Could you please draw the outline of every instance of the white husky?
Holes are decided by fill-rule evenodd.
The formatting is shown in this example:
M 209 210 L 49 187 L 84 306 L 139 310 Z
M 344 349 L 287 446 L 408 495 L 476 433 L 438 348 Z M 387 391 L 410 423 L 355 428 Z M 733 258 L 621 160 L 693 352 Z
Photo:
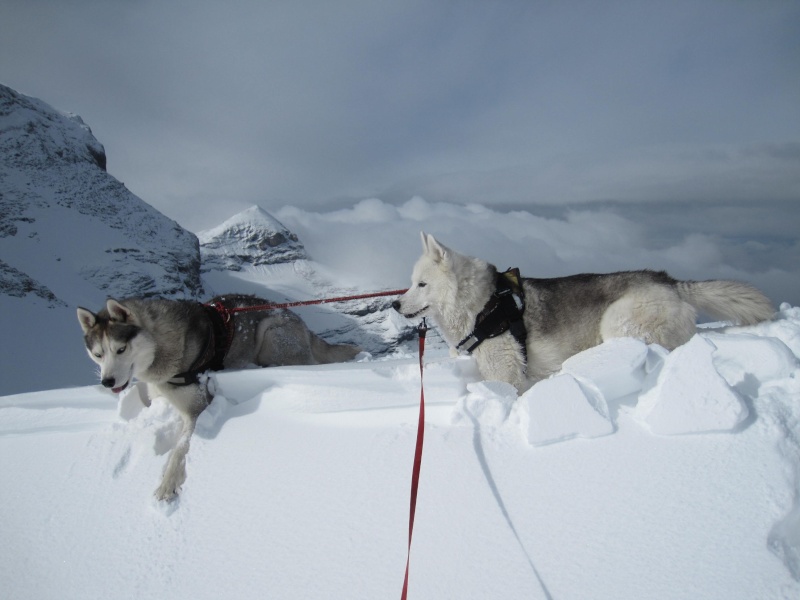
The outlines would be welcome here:
M 677 281 L 665 273 L 646 270 L 605 274 L 584 274 L 552 279 L 519 278 L 518 273 L 499 273 L 494 266 L 482 260 L 457 253 L 423 232 L 422 237 L 423 254 L 414 267 L 411 288 L 392 305 L 407 318 L 427 315 L 433 319 L 451 348 L 472 350 L 483 378 L 509 382 L 521 392 L 537 381 L 559 370 L 564 359 L 613 337 L 635 337 L 671 350 L 689 340 L 696 331 L 697 308 L 713 316 L 746 325 L 769 319 L 775 313 L 771 303 L 761 292 L 744 283 L 722 280 L 700 281 Z
M 360 350 L 355 346 L 329 344 L 310 331 L 300 317 L 288 310 L 257 310 L 270 302 L 253 296 L 231 295 L 216 298 L 207 304 L 186 301 L 132 298 L 121 300 L 109 299 L 105 308 L 96 314 L 84 308 L 77 308 L 78 319 L 83 330 L 86 349 L 91 359 L 100 366 L 101 383 L 115 393 L 121 392 L 136 378 L 151 387 L 154 395 L 164 396 L 180 413 L 184 423 L 180 438 L 165 467 L 162 483 L 154 493 L 159 500 L 168 500 L 174 497 L 185 480 L 185 459 L 198 416 L 213 399 L 202 372 L 224 368 L 241 368 L 250 365 L 262 366 L 316 364 L 351 360 Z M 228 312 L 237 308 L 256 308 L 246 312 Z

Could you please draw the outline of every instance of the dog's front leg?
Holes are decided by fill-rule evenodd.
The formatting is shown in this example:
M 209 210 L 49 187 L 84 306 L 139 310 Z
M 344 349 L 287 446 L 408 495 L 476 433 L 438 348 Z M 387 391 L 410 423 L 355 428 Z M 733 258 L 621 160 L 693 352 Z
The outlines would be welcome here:
M 183 426 L 178 440 L 170 455 L 164 470 L 161 484 L 155 491 L 156 499 L 169 501 L 176 497 L 180 488 L 186 479 L 186 459 L 190 446 L 190 440 L 195 428 L 198 416 L 208 404 L 210 399 L 205 386 L 189 386 L 172 392 L 168 397 L 171 402 L 180 413 L 183 421 Z
M 528 388 L 525 376 L 525 361 L 519 345 L 514 341 L 510 334 L 486 340 L 475 350 L 474 354 L 482 377 L 489 380 L 504 381 L 514 386 L 520 393 Z
M 191 436 L 195 428 L 196 420 L 197 416 L 182 415 L 183 421 L 183 427 L 179 438 L 175 447 L 172 451 L 164 469 L 162 481 L 159 487 L 155 490 L 155 495 L 158 500 L 171 500 L 175 497 L 186 478 L 186 470 L 185 468 L 186 456 L 189 450 Z

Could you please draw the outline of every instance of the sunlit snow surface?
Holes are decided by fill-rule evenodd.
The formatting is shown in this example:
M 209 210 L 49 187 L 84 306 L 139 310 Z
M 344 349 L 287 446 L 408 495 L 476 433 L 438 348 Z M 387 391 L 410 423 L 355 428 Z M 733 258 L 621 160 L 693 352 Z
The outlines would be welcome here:
M 429 350 L 424 373 L 427 414 L 425 445 L 411 561 L 410 598 L 772 599 L 800 597 L 800 368 L 800 309 L 784 306 L 775 321 L 748 328 L 709 327 L 673 353 L 632 340 L 615 340 L 570 359 L 561 373 L 540 383 L 518 399 L 506 384 L 479 381 L 472 359 Z M 177 414 L 161 399 L 144 409 L 135 388 L 117 400 L 97 386 L 0 397 L 0 572 L 4 598 L 190 598 L 399 598 L 405 564 L 409 493 L 420 385 L 417 357 L 409 355 L 330 366 L 254 369 L 213 375 L 218 396 L 200 419 L 188 458 L 188 479 L 177 502 L 160 504 L 151 496 L 178 428 Z

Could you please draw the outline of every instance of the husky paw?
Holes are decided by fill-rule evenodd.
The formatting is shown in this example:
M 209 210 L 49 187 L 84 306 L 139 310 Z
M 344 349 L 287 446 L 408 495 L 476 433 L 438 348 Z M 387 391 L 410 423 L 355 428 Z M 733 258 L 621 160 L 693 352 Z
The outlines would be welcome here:
M 165 479 L 155 491 L 154 494 L 157 500 L 169 502 L 175 499 L 178 495 L 179 489 L 183 482 L 177 483 L 173 481 L 168 481 Z
M 178 452 L 173 454 L 170 458 L 165 469 L 161 485 L 155 491 L 155 495 L 158 500 L 164 500 L 168 501 L 175 498 L 186 479 L 186 473 L 184 460 L 185 454 Z
M 164 489 L 163 483 L 160 487 L 155 490 L 154 495 L 157 501 L 162 502 L 170 502 L 177 498 L 178 494 L 178 490 L 170 490 Z

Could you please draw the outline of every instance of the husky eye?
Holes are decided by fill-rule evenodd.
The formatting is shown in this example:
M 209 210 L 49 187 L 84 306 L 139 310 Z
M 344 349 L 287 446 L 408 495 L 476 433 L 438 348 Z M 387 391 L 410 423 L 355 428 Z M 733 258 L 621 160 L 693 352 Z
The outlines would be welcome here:
M 420 288 L 422 288 L 426 287 L 427 283 L 425 282 L 420 282 L 416 285 Z
M 93 353 L 93 355 L 97 358 L 102 358 L 102 354 L 100 353 Z
M 128 346 L 123 346 L 117 350 L 117 354 L 121 354 L 124 353 L 127 347 Z

